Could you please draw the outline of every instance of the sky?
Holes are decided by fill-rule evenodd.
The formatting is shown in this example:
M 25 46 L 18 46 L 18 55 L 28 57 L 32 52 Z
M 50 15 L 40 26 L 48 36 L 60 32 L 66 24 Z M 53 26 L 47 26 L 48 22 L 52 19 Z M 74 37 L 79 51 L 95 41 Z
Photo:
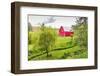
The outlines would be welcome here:
M 76 24 L 75 21 L 76 21 L 76 17 L 73 17 L 69 16 L 71 17 L 67 16 L 50 16 L 36 15 L 29 15 L 28 18 L 28 22 L 30 22 L 32 26 L 41 26 L 39 25 L 43 23 L 46 25 L 44 26 L 49 26 L 53 28 L 60 28 L 61 26 L 65 27 L 69 27 L 70 29 L 71 26 Z

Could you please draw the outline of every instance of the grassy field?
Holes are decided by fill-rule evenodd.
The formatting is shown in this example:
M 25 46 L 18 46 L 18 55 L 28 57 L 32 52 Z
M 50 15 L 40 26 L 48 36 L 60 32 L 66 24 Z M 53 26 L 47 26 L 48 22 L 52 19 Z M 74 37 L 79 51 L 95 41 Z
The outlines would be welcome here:
M 44 54 L 40 56 L 36 57 L 33 59 L 31 60 L 45 60 L 58 59 L 72 59 L 83 58 L 87 58 L 87 57 L 86 53 L 88 52 L 83 52 L 82 54 L 82 51 L 80 55 L 80 51 L 78 46 L 74 46 L 74 47 L 68 49 L 58 50 L 57 50 L 50 52 L 51 56 L 50 57 L 46 57 L 46 54 Z
M 57 37 L 56 41 L 52 50 L 49 50 L 49 55 L 51 56 L 47 57 L 46 56 L 46 52 L 44 51 L 40 51 L 39 49 L 39 45 L 38 47 L 36 43 L 38 39 L 36 39 L 37 37 L 37 33 L 33 32 L 31 32 L 32 34 L 31 39 L 34 39 L 32 41 L 34 42 L 30 42 L 32 43 L 28 45 L 28 60 L 47 60 L 62 59 L 75 59 L 79 58 L 77 59 L 82 58 L 87 58 L 88 56 L 87 49 L 83 50 L 81 50 L 81 47 L 77 46 L 79 45 L 74 44 L 74 42 L 73 38 L 69 37 L 63 37 L 57 36 Z

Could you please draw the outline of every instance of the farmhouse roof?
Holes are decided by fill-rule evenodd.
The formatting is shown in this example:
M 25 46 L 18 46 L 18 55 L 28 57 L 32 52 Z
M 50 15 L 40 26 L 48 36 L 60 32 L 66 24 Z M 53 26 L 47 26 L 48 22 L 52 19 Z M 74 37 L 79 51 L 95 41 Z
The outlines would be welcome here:
M 63 27 L 64 31 L 72 31 L 72 28 L 70 27 L 65 26 L 67 27 L 60 26 Z

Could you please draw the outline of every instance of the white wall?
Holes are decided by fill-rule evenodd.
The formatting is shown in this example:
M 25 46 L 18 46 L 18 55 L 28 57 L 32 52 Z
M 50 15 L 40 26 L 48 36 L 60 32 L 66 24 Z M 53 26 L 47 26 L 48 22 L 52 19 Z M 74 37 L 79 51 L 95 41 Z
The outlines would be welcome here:
M 11 17 L 10 12 L 11 14 L 10 10 L 11 12 L 10 7 L 11 9 L 10 4 L 11 2 L 16 1 L 34 2 L 49 3 L 65 4 L 81 5 L 94 6 L 98 6 L 99 8 L 99 14 L 98 16 L 99 18 L 97 19 L 100 20 L 100 5 L 100 0 L 0 0 L 0 76 L 15 76 L 17 75 L 15 75 L 11 73 L 10 72 L 10 64 L 11 56 L 10 58 L 11 52 L 11 42 L 10 37 L 11 39 L 10 35 L 11 37 Z M 99 73 L 100 75 L 100 59 L 99 60 L 99 69 L 97 70 L 89 70 L 73 71 L 58 72 L 46 73 L 30 74 L 23 74 L 17 76 L 22 76 L 24 76 L 22 75 L 29 76 L 100 76 Z M 98 38 L 99 40 L 98 41 L 99 45 L 97 46 L 100 46 L 100 42 L 99 44 L 100 40 L 100 35 L 98 36 L 99 38 Z M 99 57 L 100 58 L 100 50 L 98 47 L 98 51 Z M 98 33 L 100 33 L 100 27 L 99 25 L 98 28 Z M 100 24 L 100 22 L 98 21 L 98 25 Z

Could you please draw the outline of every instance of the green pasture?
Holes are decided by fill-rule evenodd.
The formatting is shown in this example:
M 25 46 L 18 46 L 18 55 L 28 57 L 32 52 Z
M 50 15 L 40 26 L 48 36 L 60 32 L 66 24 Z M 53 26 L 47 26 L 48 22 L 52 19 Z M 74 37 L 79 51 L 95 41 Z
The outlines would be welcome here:
M 63 37 L 57 36 L 54 46 L 53 45 L 52 50 L 49 50 L 49 55 L 51 56 L 47 57 L 46 58 L 46 54 L 45 51 L 41 51 L 39 46 L 37 44 L 38 39 L 38 35 L 39 31 L 37 32 L 29 32 L 28 36 L 30 36 L 28 37 L 31 39 L 27 40 L 31 42 L 27 42 L 31 44 L 28 44 L 28 60 L 46 60 L 61 59 L 75 59 L 79 58 L 77 59 L 82 58 L 87 58 L 88 56 L 86 55 L 88 55 L 86 47 L 84 50 L 81 50 L 81 47 L 74 43 L 74 36 L 73 38 L 71 37 Z

